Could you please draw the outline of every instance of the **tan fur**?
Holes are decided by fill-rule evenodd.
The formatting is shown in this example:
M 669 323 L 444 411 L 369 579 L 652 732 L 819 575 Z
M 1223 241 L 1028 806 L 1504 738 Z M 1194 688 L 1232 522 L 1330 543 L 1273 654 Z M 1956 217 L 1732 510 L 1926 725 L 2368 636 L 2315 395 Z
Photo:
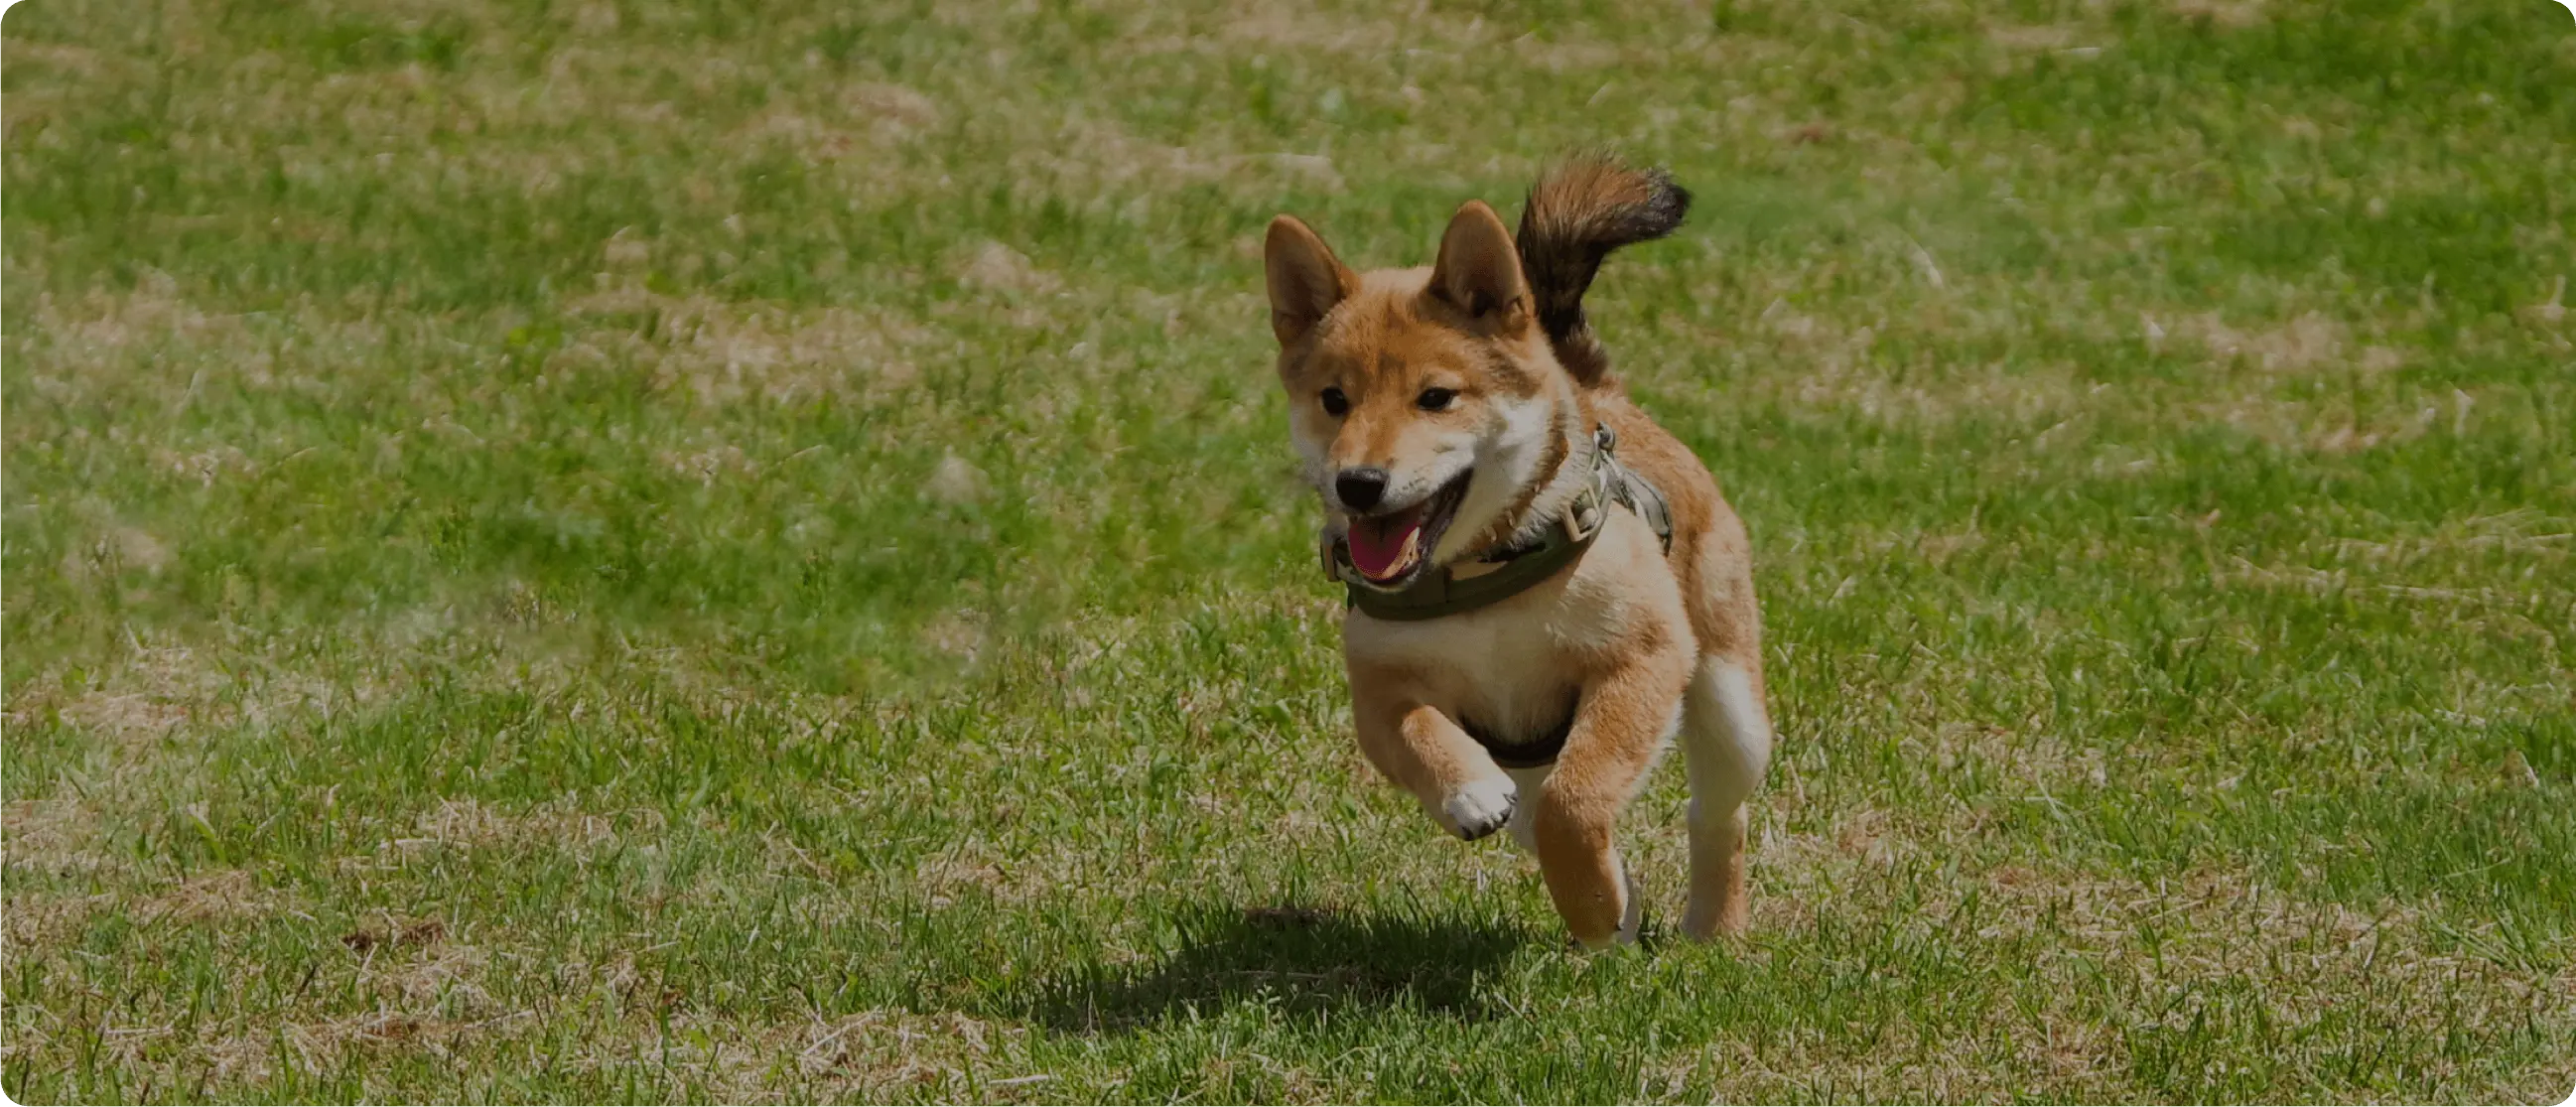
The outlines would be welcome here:
M 1352 610 L 1344 629 L 1357 739 L 1370 761 L 1451 831 L 1473 837 L 1509 823 L 1537 855 L 1550 896 L 1576 938 L 1589 947 L 1634 937 L 1635 909 L 1613 831 L 1679 723 L 1689 757 L 1692 788 L 1690 902 L 1683 929 L 1697 937 L 1739 932 L 1745 923 L 1744 801 L 1766 766 L 1771 733 L 1762 698 L 1759 628 L 1745 530 L 1696 456 L 1637 408 L 1598 364 L 1579 383 L 1537 322 L 1532 290 L 1500 219 L 1482 202 L 1469 202 L 1452 221 L 1433 268 L 1352 274 L 1308 227 L 1284 215 L 1271 226 L 1267 266 L 1294 439 L 1328 505 L 1327 537 L 1346 524 L 1330 491 L 1334 475 L 1360 465 L 1387 469 L 1390 501 L 1422 496 L 1472 463 L 1464 506 L 1430 558 L 1443 566 L 1554 520 L 1577 484 L 1596 423 L 1616 431 L 1618 457 L 1665 493 L 1676 529 L 1668 555 L 1641 518 L 1618 510 L 1584 558 L 1534 588 L 1487 607 L 1420 622 L 1386 622 Z M 1508 734 L 1543 733 L 1571 696 L 1578 707 L 1560 758 L 1529 796 L 1462 727 L 1462 719 Z M 1448 410 L 1426 411 L 1416 401 L 1425 387 L 1453 389 L 1459 398 Z M 1346 415 L 1330 417 L 1317 399 L 1328 386 L 1349 397 Z M 1620 182 L 1583 177 L 1587 193 L 1618 197 Z

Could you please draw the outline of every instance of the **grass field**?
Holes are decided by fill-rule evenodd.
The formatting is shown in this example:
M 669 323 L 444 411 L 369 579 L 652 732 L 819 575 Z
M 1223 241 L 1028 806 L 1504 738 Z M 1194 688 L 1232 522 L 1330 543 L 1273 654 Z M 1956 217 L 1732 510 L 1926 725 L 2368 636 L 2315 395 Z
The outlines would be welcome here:
M 2447 1100 L 2557 1102 L 2576 1081 L 2576 563 L 2576 23 L 2552 0 L 2092 0 L 1182 6 L 1112 3 L 755 5 L 737 0 L 208 4 L 34 0 L 9 11 L 0 52 L 6 739 L 2 1079 L 19 1100 Z M 1349 738 L 1332 591 L 1312 564 L 1313 499 L 1294 485 L 1260 289 L 1258 234 L 1275 211 L 1303 213 L 1355 264 L 1420 264 L 1461 199 L 1505 208 L 1553 151 L 1597 139 L 1670 167 L 1701 199 L 1685 232 L 1611 265 L 1594 312 L 1635 391 L 1714 468 L 1754 532 L 1781 751 L 1755 813 L 1753 934 L 1720 947 L 1678 941 L 1682 786 L 1668 766 L 1628 824 L 1650 897 L 1646 949 L 1574 956 L 1526 858 L 1452 840 L 1366 771 Z

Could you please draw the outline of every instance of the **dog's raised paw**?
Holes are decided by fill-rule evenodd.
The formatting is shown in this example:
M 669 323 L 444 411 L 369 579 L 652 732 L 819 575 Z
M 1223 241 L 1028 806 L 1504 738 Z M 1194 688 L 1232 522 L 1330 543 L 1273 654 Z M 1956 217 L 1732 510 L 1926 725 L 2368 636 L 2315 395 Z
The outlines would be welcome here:
M 1473 782 L 1453 793 L 1445 802 L 1441 813 L 1450 830 L 1464 840 L 1473 841 L 1490 835 L 1508 824 L 1517 806 L 1517 788 L 1507 776 Z

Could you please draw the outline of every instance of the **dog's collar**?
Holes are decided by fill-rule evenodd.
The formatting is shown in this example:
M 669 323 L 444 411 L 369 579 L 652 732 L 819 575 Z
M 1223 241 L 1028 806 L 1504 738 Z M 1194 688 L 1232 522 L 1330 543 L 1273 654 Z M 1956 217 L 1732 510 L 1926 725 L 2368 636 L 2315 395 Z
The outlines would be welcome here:
M 1612 505 L 1626 505 L 1653 527 L 1668 554 L 1673 530 L 1668 504 L 1661 492 L 1614 457 L 1615 434 L 1605 423 L 1596 430 L 1590 478 L 1566 506 L 1557 526 L 1547 528 L 1535 542 L 1493 547 L 1470 560 L 1495 567 L 1477 575 L 1459 576 L 1452 566 L 1440 566 L 1401 589 L 1383 589 L 1368 582 L 1351 563 L 1346 539 L 1333 539 L 1324 549 L 1326 572 L 1347 586 L 1346 605 L 1378 619 L 1401 621 L 1427 620 L 1488 606 L 1535 586 L 1581 558 L 1602 531 Z

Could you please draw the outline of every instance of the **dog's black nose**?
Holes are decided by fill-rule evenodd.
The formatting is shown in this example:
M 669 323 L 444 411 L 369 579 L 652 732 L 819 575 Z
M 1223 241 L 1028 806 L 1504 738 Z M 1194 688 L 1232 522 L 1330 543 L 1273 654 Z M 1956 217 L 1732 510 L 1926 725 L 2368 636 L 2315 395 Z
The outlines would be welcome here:
M 1354 468 L 1342 471 L 1335 480 L 1335 490 L 1342 503 L 1350 509 L 1364 511 L 1375 507 L 1383 497 L 1388 479 L 1385 470 L 1372 468 Z

